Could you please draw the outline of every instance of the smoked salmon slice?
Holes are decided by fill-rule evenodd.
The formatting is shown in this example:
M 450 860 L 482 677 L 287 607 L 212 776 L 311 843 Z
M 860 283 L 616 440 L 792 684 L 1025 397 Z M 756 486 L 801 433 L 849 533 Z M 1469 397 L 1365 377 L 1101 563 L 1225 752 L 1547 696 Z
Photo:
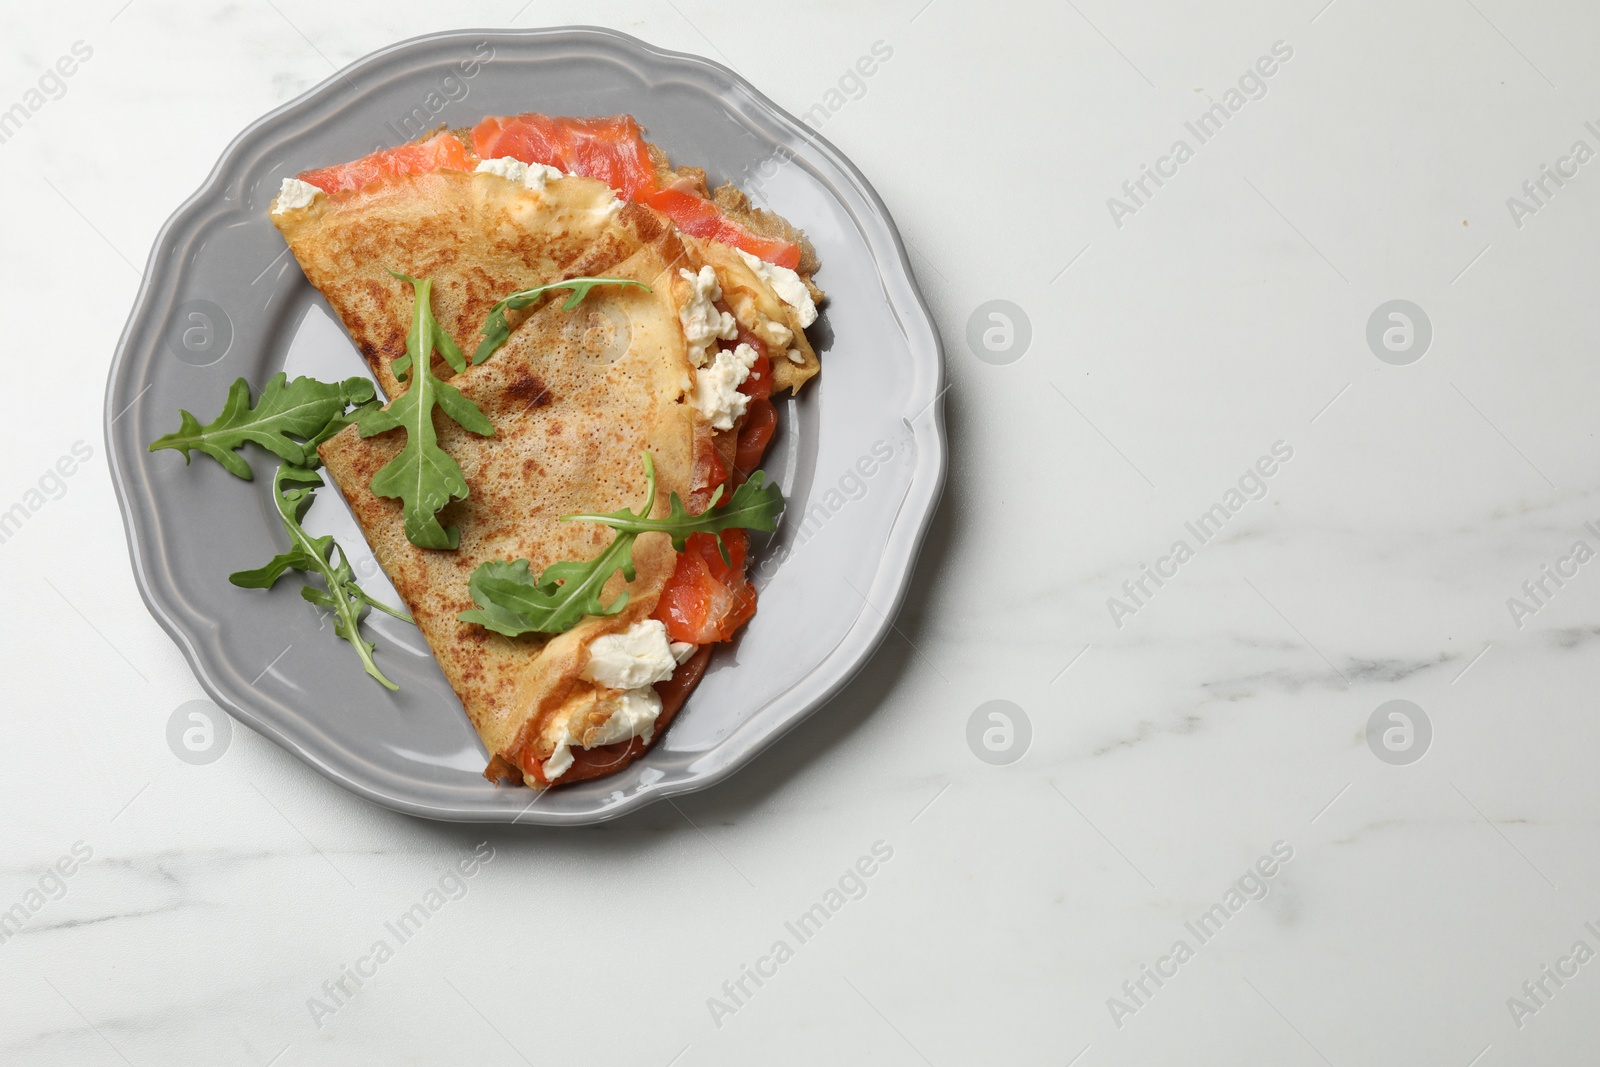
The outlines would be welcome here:
M 678 554 L 674 573 L 661 592 L 653 617 L 663 622 L 671 640 L 703 645 L 728 640 L 755 614 L 757 594 L 744 575 L 749 536 L 743 529 L 732 529 L 723 533 L 731 563 L 723 562 L 715 534 L 695 533 L 688 538 L 683 552 Z
M 676 186 L 662 187 L 641 126 L 629 115 L 578 119 L 526 113 L 508 117 L 487 117 L 471 130 L 471 150 L 450 131 L 441 131 L 429 139 L 378 151 L 348 163 L 305 171 L 297 177 L 329 193 L 357 189 L 389 178 L 446 169 L 470 172 L 480 159 L 511 158 L 555 167 L 561 171 L 606 181 L 619 196 L 651 207 L 672 219 L 683 233 L 737 247 L 768 262 L 794 270 L 801 260 L 801 249 L 794 242 L 759 235 L 725 214 L 714 202 L 693 191 Z
M 395 148 L 382 150 L 348 163 L 306 171 L 298 175 L 299 179 L 330 193 L 361 188 L 373 182 L 404 175 L 426 173 L 442 169 L 471 171 L 476 162 L 459 139 L 445 130 L 426 141 L 408 143 Z
M 716 204 L 692 191 L 673 187 L 662 188 L 641 127 L 630 115 L 596 118 L 553 117 L 526 112 L 517 116 L 484 118 L 472 131 L 473 148 L 479 157 L 487 159 L 509 156 L 525 163 L 540 163 L 571 173 L 606 181 L 622 197 L 651 207 L 670 217 L 681 231 L 695 237 L 722 241 L 774 264 L 794 269 L 800 263 L 801 251 L 797 244 L 759 235 L 725 215 Z
M 791 269 L 797 268 L 800 260 L 800 248 L 793 243 L 757 235 L 724 214 L 716 204 L 690 191 L 669 188 L 661 190 L 644 199 L 645 203 L 671 218 L 680 230 L 698 238 L 716 240 L 741 249 L 768 262 Z
M 641 202 L 656 190 L 656 173 L 641 128 L 630 115 L 601 118 L 566 118 L 527 113 L 511 117 L 486 117 L 472 131 L 473 149 L 481 159 L 512 157 L 526 163 L 541 163 L 567 172 L 606 181 L 619 195 Z

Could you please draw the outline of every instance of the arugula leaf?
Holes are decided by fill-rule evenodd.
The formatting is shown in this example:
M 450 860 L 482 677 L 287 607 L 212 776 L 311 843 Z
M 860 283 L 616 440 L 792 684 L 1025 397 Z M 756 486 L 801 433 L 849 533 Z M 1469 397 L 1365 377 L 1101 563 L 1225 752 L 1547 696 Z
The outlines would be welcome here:
M 479 608 L 458 614 L 461 621 L 478 623 L 490 630 L 510 637 L 530 632 L 561 633 L 574 627 L 585 615 L 606 616 L 618 614 L 626 605 L 630 595 L 625 591 L 609 606 L 603 605 L 600 598 L 604 585 L 619 569 L 629 582 L 636 576 L 632 559 L 633 536 L 617 536 L 599 557 L 589 562 L 562 561 L 549 566 L 536 579 L 531 573 L 528 559 L 488 561 L 478 567 L 469 580 L 469 591 Z
M 180 429 L 159 438 L 148 446 L 149 452 L 169 448 L 181 451 L 189 463 L 193 449 L 213 458 L 235 476 L 249 481 L 254 476 L 248 463 L 236 450 L 250 440 L 288 462 L 305 468 L 319 465 L 314 445 L 342 427 L 347 406 L 373 402 L 376 392 L 370 379 L 355 377 L 336 383 L 326 383 L 302 376 L 289 383 L 283 371 L 271 378 L 252 407 L 248 380 L 241 377 L 231 385 L 220 415 L 206 426 L 187 410 L 180 410 Z
M 429 319 L 433 322 L 433 339 L 445 360 L 456 373 L 464 371 L 467 365 L 465 357 L 460 349 L 443 329 L 432 318 L 430 297 Z M 397 379 L 404 379 L 409 373 L 413 361 L 408 340 L 408 352 L 391 363 L 392 371 Z M 391 269 L 389 273 L 398 279 L 417 285 L 416 279 Z
M 506 316 L 507 310 L 522 310 L 549 292 L 570 289 L 572 293 L 561 306 L 562 311 L 571 311 L 598 285 L 636 286 L 648 292 L 653 292 L 647 284 L 629 279 L 602 277 L 578 277 L 516 292 L 499 301 L 491 308 L 482 331 L 483 340 L 472 357 L 473 365 L 481 364 L 508 339 L 511 331 Z
M 561 521 L 587 521 L 609 526 L 619 531 L 635 535 L 655 531 L 669 533 L 674 551 L 683 552 L 688 536 L 696 532 L 717 533 L 719 549 L 726 564 L 732 562 L 720 535 L 722 531 L 735 528 L 775 531 L 784 500 L 777 486 L 765 484 L 765 472 L 758 470 L 745 482 L 739 486 L 726 504 L 718 506 L 725 487 L 718 485 L 705 510 L 699 515 L 690 515 L 675 491 L 671 494 L 669 515 L 658 519 L 647 518 L 648 512 L 638 515 L 625 509 L 610 513 L 562 516 Z M 645 463 L 648 479 L 654 484 L 653 458 L 646 452 Z
M 316 451 L 317 447 L 334 436 L 346 427 L 359 421 L 367 412 L 379 409 L 383 406 L 383 402 L 375 397 L 333 417 L 325 427 L 306 441 L 307 455 L 312 459 L 312 463 L 304 465 L 311 469 L 320 466 L 320 458 Z
M 413 327 L 407 339 L 407 354 L 394 362 L 408 361 L 411 383 L 405 392 L 386 408 L 368 408 L 357 413 L 356 422 L 363 439 L 398 428 L 406 431 L 406 445 L 369 483 L 374 495 L 403 501 L 405 536 L 415 546 L 436 549 L 456 549 L 459 544 L 459 529 L 440 525 L 436 513 L 453 500 L 465 499 L 470 491 L 457 462 L 439 447 L 432 414 L 436 406 L 461 427 L 482 436 L 493 436 L 493 426 L 479 408 L 452 386 L 434 377 L 431 364 L 435 343 L 447 354 L 454 348 L 431 313 L 431 281 L 399 275 L 412 284 L 416 293 Z
M 631 551 L 640 533 L 667 532 L 676 551 L 683 551 L 688 537 L 695 532 L 715 533 L 725 561 L 729 558 L 720 533 L 731 528 L 775 529 L 784 502 L 776 485 L 766 485 L 764 472 L 759 472 L 738 488 L 727 504 L 717 508 L 720 488 L 703 514 L 689 515 L 675 492 L 671 497 L 668 517 L 650 519 L 656 496 L 656 472 L 649 452 L 643 454 L 647 486 L 645 500 L 637 513 L 624 508 L 611 513 L 562 516 L 562 521 L 589 521 L 611 526 L 617 533 L 599 557 L 586 562 L 564 561 L 550 565 L 535 578 L 527 560 L 484 562 L 472 573 L 468 589 L 479 608 L 458 614 L 459 619 L 511 637 L 531 632 L 560 633 L 573 628 L 585 615 L 615 615 L 627 604 L 627 592 L 607 607 L 600 598 L 604 586 L 619 569 L 629 582 L 636 576 Z
M 359 585 L 342 547 L 338 546 L 331 535 L 311 537 L 301 524 L 316 488 L 324 484 L 318 473 L 282 463 L 278 468 L 273 481 L 274 504 L 291 539 L 291 549 L 279 554 L 259 569 L 236 572 L 228 577 L 231 583 L 242 588 L 271 588 L 287 571 L 296 570 L 319 577 L 326 589 L 305 585 L 301 589 L 302 598 L 335 614 L 335 634 L 351 643 L 368 674 L 391 691 L 399 688 L 380 672 L 371 656 L 375 645 L 362 637 L 358 625 L 367 608 L 375 608 L 403 621 L 412 622 L 410 615 L 370 597 Z M 338 550 L 337 563 L 332 554 Z

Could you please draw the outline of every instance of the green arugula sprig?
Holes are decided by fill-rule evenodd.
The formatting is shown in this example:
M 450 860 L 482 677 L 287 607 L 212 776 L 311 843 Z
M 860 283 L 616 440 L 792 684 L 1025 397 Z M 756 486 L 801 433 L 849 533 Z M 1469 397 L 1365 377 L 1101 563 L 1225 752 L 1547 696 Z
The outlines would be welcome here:
M 406 443 L 402 450 L 373 477 L 369 487 L 376 496 L 402 500 L 406 538 L 417 547 L 454 550 L 459 544 L 459 529 L 441 526 L 436 514 L 452 500 L 466 499 L 470 491 L 458 463 L 439 446 L 432 414 L 436 406 L 461 427 L 480 436 L 493 436 L 493 425 L 480 409 L 451 385 L 434 377 L 431 365 L 436 344 L 449 361 L 453 352 L 459 361 L 460 352 L 438 324 L 431 310 L 431 281 L 395 273 L 396 277 L 412 283 L 415 293 L 415 309 L 406 355 L 395 361 L 396 369 L 404 361 L 411 381 L 406 391 L 386 408 L 369 408 L 358 412 L 355 421 L 363 439 L 395 429 L 405 429 Z
M 593 288 L 600 285 L 636 286 L 648 292 L 653 292 L 647 284 L 629 279 L 602 277 L 580 277 L 518 291 L 499 301 L 491 308 L 482 331 L 483 339 L 472 357 L 473 365 L 481 364 L 509 339 L 511 330 L 507 320 L 507 311 L 524 309 L 549 292 L 560 290 L 571 290 L 571 295 L 561 306 L 562 311 L 571 311 L 582 302 Z
M 716 506 L 723 493 L 720 486 L 703 514 L 690 515 L 675 492 L 671 496 L 668 517 L 650 519 L 656 496 L 656 476 L 652 457 L 647 451 L 643 457 L 647 486 L 641 510 L 621 509 L 611 513 L 562 516 L 562 521 L 594 522 L 612 527 L 617 533 L 599 557 L 589 561 L 563 561 L 551 565 L 535 578 L 527 560 L 484 562 L 472 573 L 468 589 L 478 609 L 460 613 L 458 619 L 513 637 L 532 632 L 557 634 L 573 628 L 585 615 L 608 616 L 620 612 L 629 600 L 626 591 L 608 606 L 600 598 L 605 585 L 618 570 L 630 582 L 636 577 L 631 549 L 640 533 L 667 532 L 676 551 L 683 551 L 688 537 L 695 532 L 715 533 L 725 562 L 729 559 L 721 532 L 735 528 L 774 530 L 783 505 L 782 493 L 759 471 L 739 487 L 725 505 Z
M 726 504 L 718 506 L 724 492 L 724 486 L 717 486 L 703 512 L 697 515 L 690 515 L 676 492 L 670 495 L 668 516 L 656 519 L 648 518 L 648 509 L 639 515 L 625 509 L 609 513 L 583 514 L 563 516 L 561 521 L 583 521 L 599 523 L 635 537 L 646 532 L 664 532 L 669 534 L 674 551 L 683 552 L 689 535 L 699 532 L 718 534 L 718 546 L 724 562 L 731 565 L 731 558 L 721 536 L 722 531 L 736 528 L 769 531 L 776 529 L 776 517 L 782 506 L 782 495 L 776 487 L 765 485 L 765 472 L 759 470 L 737 488 Z M 653 491 L 654 481 L 653 459 L 646 452 L 645 461 L 647 476 Z
M 535 578 L 526 559 L 486 561 L 476 569 L 469 580 L 469 591 L 479 608 L 458 614 L 462 622 L 477 623 L 492 631 L 512 637 L 531 632 L 555 634 L 571 629 L 586 615 L 607 616 L 621 612 L 630 597 L 625 591 L 609 606 L 603 605 L 600 598 L 604 585 L 619 569 L 629 582 L 636 576 L 631 553 L 633 538 L 618 535 L 600 556 L 588 562 L 565 561 L 552 564 Z
M 230 574 L 230 583 L 243 588 L 270 588 L 288 571 L 295 570 L 320 578 L 325 589 L 303 584 L 300 595 L 307 601 L 334 613 L 336 635 L 351 643 L 368 674 L 391 691 L 399 688 L 377 668 L 373 658 L 374 644 L 362 638 L 358 625 L 369 606 L 406 622 L 414 621 L 408 614 L 376 600 L 360 588 L 343 549 L 335 543 L 333 536 L 312 537 L 301 525 L 316 488 L 324 484 L 317 472 L 285 464 L 279 466 L 273 480 L 273 501 L 291 541 L 291 547 L 260 568 Z
M 205 426 L 188 410 L 180 410 L 180 429 L 150 443 L 147 450 L 178 449 L 189 463 L 192 450 L 211 457 L 236 476 L 249 481 L 254 477 L 248 462 L 236 451 L 247 442 L 256 443 L 290 464 L 313 469 L 319 463 L 315 447 L 349 422 L 346 410 L 352 405 L 370 405 L 375 401 L 375 389 L 370 379 L 355 377 L 334 384 L 300 376 L 290 383 L 282 371 L 271 378 L 252 407 L 248 380 L 239 377 L 230 387 L 220 415 Z

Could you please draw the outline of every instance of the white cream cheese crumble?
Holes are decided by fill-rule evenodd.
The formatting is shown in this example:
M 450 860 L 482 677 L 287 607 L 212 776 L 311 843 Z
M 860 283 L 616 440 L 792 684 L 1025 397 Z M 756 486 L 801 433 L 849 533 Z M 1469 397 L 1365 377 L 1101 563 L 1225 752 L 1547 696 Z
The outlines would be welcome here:
M 680 275 L 691 284 L 693 290 L 690 299 L 678 313 L 689 347 L 690 362 L 697 368 L 705 366 L 712 341 L 719 339 L 733 340 L 739 334 L 735 318 L 729 312 L 719 312 L 713 303 L 723 296 L 713 268 L 706 264 L 696 274 L 680 267 Z
M 284 178 L 279 193 L 272 207 L 272 214 L 276 215 L 309 206 L 323 192 L 319 187 L 295 178 Z
M 802 327 L 810 327 L 817 319 L 817 309 L 809 289 L 794 270 L 769 263 L 741 249 L 736 250 L 752 271 L 762 278 L 783 301 L 795 309 Z
M 670 679 L 676 667 L 694 653 L 696 645 L 669 641 L 664 624 L 657 620 L 645 620 L 634 624 L 625 632 L 600 636 L 589 645 L 589 660 L 579 677 L 616 692 L 605 694 L 599 706 L 612 709 L 607 720 L 584 736 L 573 731 L 570 719 L 562 725 L 553 753 L 542 767 L 546 779 L 552 781 L 569 770 L 575 760 L 570 749 L 575 745 L 588 748 L 617 743 L 639 736 L 648 743 L 663 707 L 653 685 Z
M 559 169 L 543 164 L 527 164 L 510 156 L 480 161 L 474 171 L 478 173 L 490 173 L 520 184 L 527 188 L 542 191 L 548 180 L 559 179 L 566 176 Z
M 570 748 L 575 744 L 588 749 L 640 737 L 648 743 L 652 736 L 655 723 L 662 710 L 660 698 L 652 687 L 620 691 L 601 705 L 612 708 L 611 714 L 601 726 L 588 732 L 588 738 L 573 735 L 570 722 L 564 724 L 552 754 L 541 767 L 545 778 L 552 781 L 564 774 L 575 762 Z
M 716 430 L 731 430 L 735 420 L 746 414 L 749 398 L 737 390 L 749 376 L 750 369 L 758 359 L 758 353 L 751 345 L 743 343 L 731 351 L 720 349 L 711 365 L 697 370 L 695 388 L 689 400 Z
M 619 742 L 641 736 L 647 743 L 653 734 L 654 725 L 663 708 L 659 695 L 651 688 L 623 691 L 616 703 L 616 709 L 604 724 L 596 731 L 592 731 L 587 747 L 595 747 Z
M 580 676 L 608 688 L 627 690 L 651 685 L 670 678 L 677 663 L 663 623 L 658 620 L 650 619 L 635 623 L 625 632 L 600 636 L 589 644 L 589 659 Z
M 755 331 L 767 345 L 771 349 L 788 349 L 793 339 L 793 333 L 785 325 L 769 320 L 765 320 L 756 327 Z

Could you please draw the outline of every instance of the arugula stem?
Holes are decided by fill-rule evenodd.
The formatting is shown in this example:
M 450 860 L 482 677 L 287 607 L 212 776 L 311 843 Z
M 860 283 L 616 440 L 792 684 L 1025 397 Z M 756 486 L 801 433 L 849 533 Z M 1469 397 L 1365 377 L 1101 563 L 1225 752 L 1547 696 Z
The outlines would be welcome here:
M 313 560 L 318 575 L 323 581 L 331 598 L 333 608 L 341 623 L 336 629 L 356 650 L 366 672 L 381 684 L 392 691 L 397 691 L 399 687 L 387 678 L 375 664 L 369 644 L 360 638 L 359 629 L 362 602 L 368 599 L 363 591 L 359 599 L 352 599 L 331 563 L 324 557 L 296 517 L 284 507 L 286 502 L 281 489 L 287 465 L 280 465 L 274 479 L 275 496 L 278 509 L 293 542 Z M 348 562 L 340 548 L 341 562 Z M 301 492 L 310 493 L 309 487 Z
M 552 291 L 571 290 L 571 294 L 562 305 L 561 310 L 570 311 L 586 298 L 592 289 L 600 285 L 634 286 L 653 293 L 650 286 L 636 280 L 607 277 L 578 277 L 517 291 L 500 300 L 491 308 L 481 332 L 483 339 L 470 361 L 475 365 L 482 363 L 508 340 L 511 331 L 506 316 L 507 310 L 522 310 Z
M 361 599 L 369 606 L 401 621 L 415 625 L 415 620 L 409 613 L 392 607 L 372 597 L 363 590 L 359 592 Z
M 370 597 L 357 585 L 343 549 L 329 536 L 314 539 L 301 524 L 315 488 L 324 483 L 316 472 L 284 463 L 279 466 L 273 478 L 273 503 L 291 540 L 291 549 L 257 571 L 236 573 L 229 580 L 244 587 L 269 587 L 289 568 L 316 574 L 326 591 L 303 585 L 302 596 L 311 603 L 331 610 L 336 618 L 335 633 L 354 647 L 367 674 L 392 691 L 400 688 L 381 673 L 372 656 L 373 645 L 362 637 L 359 628 L 363 611 L 369 605 L 409 622 L 410 617 Z M 339 550 L 339 563 L 332 562 L 332 550 Z

